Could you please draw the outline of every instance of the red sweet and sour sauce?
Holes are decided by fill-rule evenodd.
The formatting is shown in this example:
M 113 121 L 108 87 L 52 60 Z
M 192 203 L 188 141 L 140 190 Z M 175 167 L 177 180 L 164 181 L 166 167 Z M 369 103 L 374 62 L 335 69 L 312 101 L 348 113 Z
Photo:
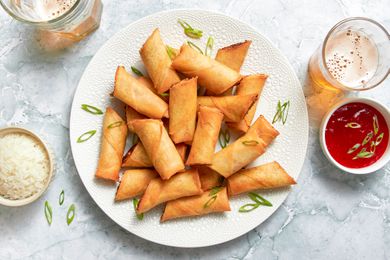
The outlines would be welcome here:
M 352 102 L 344 105 L 337 109 L 331 116 L 326 126 L 325 137 L 326 145 L 329 152 L 334 159 L 343 166 L 351 168 L 362 168 L 371 165 L 380 159 L 385 152 L 387 148 L 389 140 L 389 130 L 386 122 L 382 114 L 377 110 L 371 106 L 360 102 Z

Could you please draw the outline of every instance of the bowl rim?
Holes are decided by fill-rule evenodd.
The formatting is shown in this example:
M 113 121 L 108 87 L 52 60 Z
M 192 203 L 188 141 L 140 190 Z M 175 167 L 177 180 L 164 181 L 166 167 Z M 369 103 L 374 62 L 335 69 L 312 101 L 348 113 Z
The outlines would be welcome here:
M 387 124 L 389 131 L 390 129 L 390 110 L 382 103 L 372 98 L 364 97 L 349 97 L 343 99 L 332 106 L 323 118 L 320 127 L 319 135 L 320 143 L 322 150 L 324 154 L 331 163 L 343 171 L 353 174 L 367 174 L 372 173 L 380 169 L 386 165 L 390 160 L 390 141 L 388 142 L 387 147 L 382 157 L 372 164 L 368 166 L 361 168 L 352 168 L 344 166 L 335 160 L 332 156 L 327 148 L 325 137 L 326 127 L 329 120 L 331 116 L 337 109 L 346 104 L 357 102 L 366 104 L 372 106 L 380 112 L 384 118 Z
M 38 141 L 38 142 L 44 150 L 47 156 L 49 163 L 49 174 L 47 178 L 46 182 L 44 186 L 41 190 L 29 197 L 21 199 L 13 200 L 5 198 L 0 195 L 0 205 L 11 207 L 17 207 L 26 205 L 31 203 L 35 201 L 47 190 L 50 183 L 52 179 L 54 170 L 53 161 L 51 153 L 48 147 L 42 139 L 36 134 L 30 130 L 22 127 L 14 126 L 0 128 L 0 136 L 3 136 L 14 133 L 20 133 L 25 134 L 33 138 Z

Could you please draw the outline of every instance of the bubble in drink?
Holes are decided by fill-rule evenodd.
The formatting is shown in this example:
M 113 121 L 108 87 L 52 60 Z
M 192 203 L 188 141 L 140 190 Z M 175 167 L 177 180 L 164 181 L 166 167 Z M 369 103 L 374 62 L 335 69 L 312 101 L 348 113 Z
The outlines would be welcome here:
M 344 31 L 341 31 L 334 35 L 327 44 L 325 52 L 326 65 L 329 71 L 334 78 L 343 85 L 352 88 L 364 88 L 364 84 L 368 82 L 374 75 L 377 69 L 378 63 L 378 53 L 376 45 L 372 41 L 371 39 L 361 32 L 357 31 L 348 30 Z

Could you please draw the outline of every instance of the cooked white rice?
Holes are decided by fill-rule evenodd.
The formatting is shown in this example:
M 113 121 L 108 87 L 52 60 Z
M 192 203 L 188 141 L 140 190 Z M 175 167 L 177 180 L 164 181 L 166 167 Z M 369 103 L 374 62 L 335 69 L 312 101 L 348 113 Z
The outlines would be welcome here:
M 5 198 L 15 200 L 29 197 L 43 189 L 49 175 L 49 160 L 44 149 L 36 139 L 26 134 L 8 134 L 0 138 L 0 195 Z

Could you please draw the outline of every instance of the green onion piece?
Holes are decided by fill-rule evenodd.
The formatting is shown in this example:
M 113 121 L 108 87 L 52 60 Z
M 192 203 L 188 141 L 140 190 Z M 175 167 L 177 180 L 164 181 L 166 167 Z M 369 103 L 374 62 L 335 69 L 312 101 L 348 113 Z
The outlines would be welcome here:
M 290 105 L 290 101 L 287 101 L 287 102 L 283 104 L 282 122 L 284 126 L 285 122 L 286 123 L 289 111 Z
M 45 205 L 44 211 L 46 219 L 49 225 L 53 224 L 52 223 L 52 209 L 48 201 L 46 200 L 44 205 Z
M 91 137 L 95 135 L 96 131 L 97 130 L 91 130 L 89 131 L 84 133 L 77 139 L 77 143 L 81 143 L 86 141 L 90 139 Z
M 249 204 L 246 204 L 242 206 L 239 208 L 239 212 L 244 213 L 249 212 L 259 207 L 261 205 L 257 203 L 255 204 L 251 203 L 247 203 Z
M 101 110 L 98 108 L 97 107 L 86 104 L 82 104 L 81 107 L 84 111 L 88 112 L 95 115 L 99 115 L 103 114 L 102 110 Z
M 248 194 L 249 198 L 255 202 L 265 206 L 273 206 L 272 203 L 267 200 L 261 196 L 253 192 L 249 192 Z
M 346 124 L 345 127 L 350 128 L 361 128 L 361 125 L 356 122 L 350 122 Z
M 132 66 L 131 65 L 131 69 L 133 73 L 141 77 L 144 76 L 143 73 L 136 68 Z
M 223 136 L 226 142 L 227 145 L 230 141 L 231 135 L 230 137 L 230 133 L 227 128 L 224 132 Z
M 373 140 L 371 143 L 370 150 L 370 152 L 373 153 L 376 151 L 376 144 Z
M 213 196 L 217 194 L 217 193 L 223 189 L 223 187 L 220 187 L 216 186 L 218 187 L 213 187 L 210 191 L 209 196 Z
M 112 129 L 110 128 L 115 128 L 121 126 L 123 123 L 123 121 L 118 121 L 114 122 L 108 125 L 107 128 Z
M 378 119 L 376 115 L 374 115 L 373 120 L 373 124 L 374 132 L 375 136 L 377 134 L 379 130 L 379 126 Z
M 72 204 L 71 205 L 69 208 L 66 216 L 67 220 L 67 225 L 69 226 L 72 222 L 74 220 L 75 214 L 75 206 L 76 205 Z
M 355 145 L 348 150 L 347 154 L 350 154 L 354 152 L 360 147 L 360 143 L 356 143 Z
M 221 129 L 221 131 L 220 131 L 218 139 L 221 147 L 224 148 L 226 147 L 230 140 L 230 133 L 227 129 L 225 130 Z
M 160 96 L 165 97 L 169 97 L 169 93 L 161 93 Z
M 206 203 L 205 203 L 203 207 L 206 208 L 210 207 L 210 205 L 211 205 L 216 201 L 217 197 L 217 195 L 212 196 Z
M 196 29 L 195 29 L 192 27 L 186 22 L 180 19 L 179 18 L 178 22 L 183 28 L 186 35 L 191 38 L 198 39 L 202 37 L 203 33 L 203 31 Z
M 61 206 L 64 202 L 64 190 L 62 190 L 59 196 L 59 205 Z
M 144 214 L 143 213 L 139 214 L 137 213 L 137 209 L 139 202 L 140 201 L 136 198 L 134 198 L 133 201 L 133 206 L 136 213 L 136 216 L 138 220 L 143 220 L 144 216 Z
M 170 59 L 172 60 L 175 56 L 176 54 L 173 48 L 168 45 L 166 45 L 166 50 Z
M 369 152 L 365 149 L 367 148 L 363 148 L 353 159 L 354 160 L 361 158 L 371 158 L 374 154 L 375 153 Z
M 255 140 L 248 140 L 244 141 L 241 143 L 247 146 L 257 146 L 255 145 L 259 144 L 259 142 Z
M 135 142 L 138 142 L 138 136 L 134 133 L 133 132 L 132 139 L 132 143 L 133 145 L 137 143 Z
M 362 142 L 362 146 L 366 145 L 372 138 L 373 136 L 373 132 L 372 131 L 368 133 Z
M 206 44 L 205 50 L 204 54 L 205 52 L 205 55 L 210 56 L 211 54 L 212 48 L 213 50 L 214 41 L 213 37 L 209 36 Z
M 382 142 L 384 135 L 384 133 L 382 133 L 378 136 L 377 137 L 375 142 L 375 146 L 377 146 Z
M 282 107 L 280 99 L 277 104 L 277 110 L 273 118 L 272 124 L 276 123 L 280 119 L 281 115 Z
M 187 41 L 187 43 L 191 48 L 195 49 L 202 54 L 203 54 L 203 52 L 197 45 L 190 41 Z

